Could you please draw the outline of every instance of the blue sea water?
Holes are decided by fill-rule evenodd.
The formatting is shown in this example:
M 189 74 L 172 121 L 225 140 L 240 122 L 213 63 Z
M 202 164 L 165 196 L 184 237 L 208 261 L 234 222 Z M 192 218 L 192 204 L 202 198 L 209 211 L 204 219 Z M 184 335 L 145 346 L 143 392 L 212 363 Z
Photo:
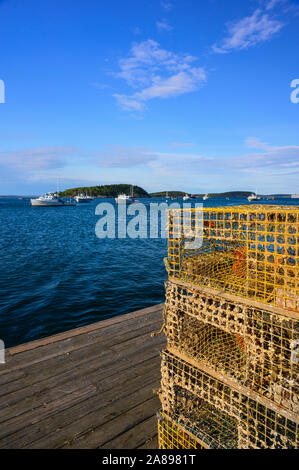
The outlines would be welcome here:
M 9 347 L 139 309 L 162 302 L 164 298 L 164 281 L 166 277 L 163 259 L 167 254 L 167 239 L 98 239 L 95 233 L 95 226 L 100 217 L 95 214 L 97 204 L 104 201 L 113 203 L 112 199 L 94 201 L 88 204 L 66 207 L 38 208 L 31 207 L 29 199 L 8 198 L 1 197 L 0 202 L 0 338 L 5 342 L 5 346 Z M 228 199 L 205 200 L 204 207 L 246 204 L 246 199 Z M 295 205 L 299 203 L 294 199 L 282 199 L 274 203 Z M 151 202 L 161 202 L 161 199 L 141 199 L 148 207 Z M 203 201 L 194 199 L 194 203 Z

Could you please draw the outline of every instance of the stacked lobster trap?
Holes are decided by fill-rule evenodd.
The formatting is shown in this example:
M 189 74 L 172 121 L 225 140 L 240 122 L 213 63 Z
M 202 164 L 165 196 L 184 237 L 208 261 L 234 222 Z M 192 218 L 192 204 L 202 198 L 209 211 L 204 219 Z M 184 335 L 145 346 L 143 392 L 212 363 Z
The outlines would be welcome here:
M 299 377 L 299 207 L 252 205 L 216 208 L 194 209 L 178 209 L 169 211 L 169 231 L 167 268 L 169 276 L 166 286 L 166 298 L 164 310 L 164 329 L 167 339 L 167 348 L 162 353 L 162 375 L 160 397 L 162 407 L 158 424 L 160 448 L 298 448 Z

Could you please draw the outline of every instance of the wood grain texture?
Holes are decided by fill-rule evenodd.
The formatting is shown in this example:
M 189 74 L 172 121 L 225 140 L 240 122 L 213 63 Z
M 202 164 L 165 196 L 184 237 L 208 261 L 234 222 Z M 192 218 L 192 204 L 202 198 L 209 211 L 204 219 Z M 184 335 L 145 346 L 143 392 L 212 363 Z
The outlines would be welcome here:
M 12 348 L 6 351 L 7 363 L 0 366 L 0 449 L 33 448 L 107 448 L 111 449 L 124 448 L 157 448 L 157 427 L 155 414 L 159 407 L 158 397 L 152 391 L 160 386 L 160 352 L 165 343 L 164 334 L 152 338 L 150 334 L 160 329 L 162 322 L 162 312 L 163 304 L 151 307 L 73 330 Z

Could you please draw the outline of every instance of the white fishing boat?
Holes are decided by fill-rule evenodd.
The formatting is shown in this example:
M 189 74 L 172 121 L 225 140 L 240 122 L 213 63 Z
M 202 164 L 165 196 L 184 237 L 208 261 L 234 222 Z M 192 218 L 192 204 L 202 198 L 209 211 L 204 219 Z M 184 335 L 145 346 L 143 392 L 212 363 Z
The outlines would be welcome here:
M 293 194 L 292 193 L 291 198 L 295 198 L 293 199 L 298 198 L 299 198 L 299 194 Z
M 133 196 L 133 186 L 131 186 L 131 194 L 129 195 L 123 194 L 119 194 L 115 199 L 116 203 L 119 204 L 130 204 L 134 202 L 135 202 L 135 200 Z
M 257 201 L 261 199 L 260 198 L 257 194 L 253 193 L 249 196 L 247 197 L 249 198 L 247 198 L 249 202 L 253 201 Z
M 75 199 L 77 203 L 87 203 L 93 200 L 93 198 L 85 194 L 81 193 L 77 195 L 73 198 Z
M 77 204 L 73 201 L 64 201 L 58 194 L 54 193 L 46 193 L 46 194 L 37 198 L 34 198 L 30 199 L 31 205 L 34 207 L 45 207 L 64 206 L 73 206 Z
M 207 200 L 209 198 L 208 194 L 206 194 L 203 196 L 203 200 Z
M 184 201 L 191 199 L 190 198 L 188 194 L 185 194 L 185 196 L 183 198 Z

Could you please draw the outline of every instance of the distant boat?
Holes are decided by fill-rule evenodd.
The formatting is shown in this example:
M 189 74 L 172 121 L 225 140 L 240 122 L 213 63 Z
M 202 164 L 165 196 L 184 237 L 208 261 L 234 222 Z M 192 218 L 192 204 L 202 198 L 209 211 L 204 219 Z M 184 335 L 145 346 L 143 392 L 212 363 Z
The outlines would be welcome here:
M 209 198 L 208 194 L 206 194 L 203 196 L 203 200 L 207 200 Z
M 292 197 L 290 198 L 299 198 L 299 194 L 294 194 L 290 196 Z
M 87 203 L 93 200 L 93 198 L 85 194 L 81 193 L 77 195 L 73 198 L 75 199 L 77 203 Z
M 185 194 L 185 196 L 183 198 L 184 201 L 191 199 L 190 198 L 188 194 Z
M 166 202 L 168 202 L 168 197 L 169 199 L 168 192 L 167 190 L 166 194 L 165 198 L 166 196 Z
M 55 193 L 47 193 L 43 196 L 38 197 L 40 198 L 34 198 L 30 199 L 31 205 L 34 207 L 44 207 L 65 206 L 73 206 L 77 204 L 73 201 L 65 201 Z
M 117 203 L 118 204 L 126 204 L 134 202 L 129 195 L 123 194 L 118 195 L 115 199 L 115 200 Z
M 131 186 L 131 192 L 130 196 L 125 194 L 119 194 L 115 199 L 116 203 L 119 204 L 130 204 L 134 202 L 135 202 L 135 200 L 133 196 L 133 186 Z
M 256 194 L 252 193 L 247 199 L 251 202 L 252 201 L 256 201 L 262 199 Z

